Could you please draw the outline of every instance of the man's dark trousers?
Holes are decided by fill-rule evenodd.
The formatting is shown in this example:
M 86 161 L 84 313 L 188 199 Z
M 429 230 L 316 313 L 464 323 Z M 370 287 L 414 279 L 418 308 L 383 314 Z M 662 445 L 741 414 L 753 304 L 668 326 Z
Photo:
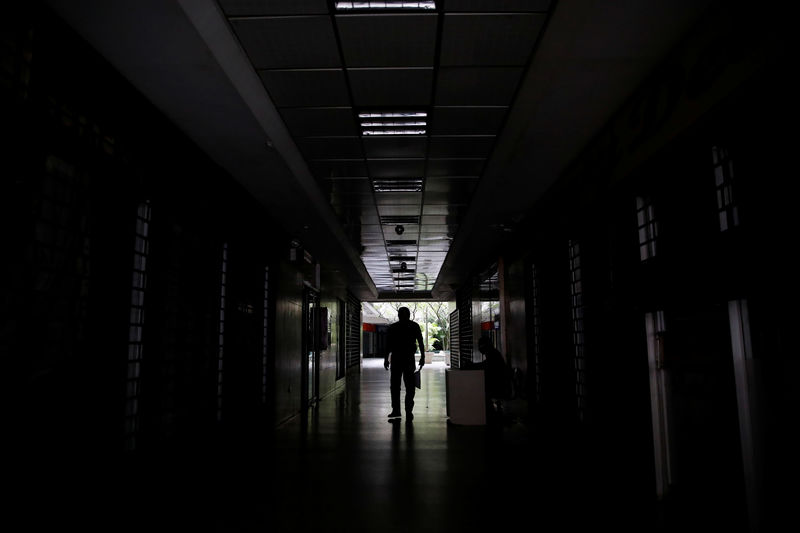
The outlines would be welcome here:
M 390 387 L 392 407 L 393 412 L 400 413 L 400 396 L 401 378 L 405 386 L 405 407 L 407 415 L 411 413 L 414 405 L 415 388 L 414 379 L 415 366 L 414 355 L 403 358 L 399 362 L 392 361 L 391 366 Z

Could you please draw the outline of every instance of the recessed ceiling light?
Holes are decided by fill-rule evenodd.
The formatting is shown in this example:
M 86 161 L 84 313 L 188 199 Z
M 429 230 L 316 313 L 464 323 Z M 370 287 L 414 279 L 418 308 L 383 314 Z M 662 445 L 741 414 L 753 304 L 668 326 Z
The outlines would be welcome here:
M 354 10 L 393 9 L 414 10 L 436 10 L 436 5 L 434 0 L 429 1 L 340 1 L 336 1 L 336 9 L 341 11 Z
M 407 178 L 385 179 L 373 179 L 373 185 L 375 193 L 390 192 L 421 192 L 423 185 L 423 178 Z
M 362 133 L 365 136 L 392 136 L 415 135 L 426 135 L 426 129 L 392 129 L 390 130 L 363 130 Z
M 389 136 L 412 135 L 425 135 L 427 124 L 427 112 L 421 111 L 366 111 L 358 114 L 358 116 L 363 136 Z
M 388 127 L 386 128 L 422 127 L 427 126 L 427 121 L 405 120 L 372 120 L 370 121 L 364 121 L 360 123 L 363 128 Z
M 370 118 L 423 118 L 427 117 L 427 112 L 366 112 L 358 114 L 359 118 L 363 119 Z

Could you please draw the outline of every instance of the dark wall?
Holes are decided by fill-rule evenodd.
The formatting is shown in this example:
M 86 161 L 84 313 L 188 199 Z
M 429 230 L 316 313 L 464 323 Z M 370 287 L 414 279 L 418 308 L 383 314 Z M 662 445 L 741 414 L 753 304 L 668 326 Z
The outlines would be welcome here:
M 509 264 L 502 260 L 498 266 L 499 274 L 501 278 L 500 296 L 501 316 L 501 330 L 506 342 L 505 349 L 501 348 L 508 364 L 511 368 L 516 369 L 524 375 L 528 372 L 528 357 L 529 349 L 526 307 L 526 276 L 525 265 L 523 259 L 518 259 Z M 518 394 L 526 394 L 525 390 L 518 390 Z
M 303 278 L 290 264 L 283 262 L 279 266 L 277 285 L 279 294 L 275 306 L 275 386 L 275 415 L 278 422 L 285 420 L 300 411 L 303 400 L 302 396 L 303 376 L 302 369 L 303 355 L 302 350 L 303 320 Z
M 752 383 L 758 402 L 753 403 L 760 451 L 755 467 L 765 480 L 760 492 L 764 520 L 775 525 L 786 498 L 781 493 L 787 470 L 795 464 L 788 446 L 797 446 L 784 421 L 795 416 L 797 359 L 789 354 L 789 318 L 796 291 L 784 274 L 786 245 L 794 238 L 792 215 L 790 137 L 779 126 L 796 108 L 789 86 L 783 33 L 736 3 L 718 3 L 651 75 L 583 152 L 517 231 L 526 236 L 507 248 L 502 261 L 511 266 L 524 259 L 525 271 L 515 273 L 530 290 L 531 266 L 536 265 L 540 322 L 540 401 L 529 394 L 532 416 L 541 429 L 574 453 L 577 463 L 591 470 L 604 490 L 612 487 L 632 505 L 651 506 L 655 501 L 653 440 L 644 313 L 662 310 L 666 318 L 665 363 L 671 378 L 674 449 L 673 486 L 665 504 L 674 519 L 738 530 L 749 527 L 728 307 L 731 300 L 747 299 L 753 338 Z M 583 293 L 586 376 L 585 419 L 578 418 L 570 301 L 568 241 L 580 242 Z M 729 149 L 735 169 L 734 192 L 740 219 L 740 226 L 720 232 L 712 153 L 714 145 Z M 635 200 L 638 195 L 652 199 L 659 228 L 656 257 L 645 262 L 640 259 Z M 531 295 L 527 290 L 528 353 L 532 350 Z M 507 281 L 509 302 L 514 300 L 513 283 Z
M 139 378 L 137 450 L 161 450 L 190 444 L 201 447 L 222 434 L 256 434 L 299 412 L 301 407 L 302 295 L 305 268 L 288 261 L 290 241 L 267 212 L 47 8 L 32 2 L 3 18 L 0 81 L 4 168 L 0 185 L 7 208 L 0 211 L 5 248 L 0 295 L 0 351 L 12 363 L 19 429 L 12 434 L 21 447 L 46 452 L 115 453 L 123 449 L 127 388 L 132 286 L 137 207 L 147 201 L 151 211 L 144 297 L 143 349 Z M 335 352 L 340 341 L 335 330 L 330 348 L 321 355 L 321 395 L 336 385 Z M 217 397 L 221 352 L 223 361 L 221 416 Z M 322 293 L 332 312 L 339 292 Z M 223 247 L 227 250 L 224 304 L 222 290 Z M 342 320 L 337 309 L 331 316 L 333 326 Z

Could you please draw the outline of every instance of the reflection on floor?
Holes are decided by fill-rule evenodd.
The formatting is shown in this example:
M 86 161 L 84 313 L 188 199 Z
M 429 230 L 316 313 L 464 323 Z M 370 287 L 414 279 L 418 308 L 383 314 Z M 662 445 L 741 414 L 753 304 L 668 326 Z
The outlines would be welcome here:
M 375 532 L 544 530 L 549 531 L 570 531 L 577 527 L 614 526 L 616 530 L 642 531 L 641 517 L 629 507 L 638 502 L 614 497 L 601 505 L 585 468 L 560 445 L 535 444 L 532 431 L 512 413 L 501 426 L 456 426 L 448 423 L 446 415 L 444 363 L 425 366 L 421 390 L 417 392 L 414 423 L 386 421 L 390 410 L 389 377 L 380 360 L 366 359 L 360 379 L 344 391 L 319 403 L 306 419 L 298 418 L 277 431 L 263 475 L 255 469 L 232 476 L 225 491 L 229 497 L 217 518 L 221 531 L 368 531 Z M 256 487 L 239 493 L 228 489 Z
M 379 359 L 365 359 L 359 386 L 320 404 L 305 422 L 300 421 L 281 430 L 276 441 L 277 475 L 274 496 L 289 488 L 284 508 L 292 510 L 276 515 L 272 525 L 283 531 L 327 529 L 337 531 L 467 531 L 486 523 L 494 513 L 509 526 L 513 521 L 506 506 L 494 509 L 485 507 L 492 502 L 500 504 L 502 494 L 514 490 L 512 475 L 521 475 L 502 467 L 503 434 L 495 435 L 497 442 L 492 446 L 486 427 L 457 427 L 447 423 L 445 396 L 445 367 L 443 363 L 428 364 L 422 371 L 422 386 L 415 397 L 414 420 L 410 423 L 405 419 L 389 422 L 385 416 L 391 411 L 388 375 Z M 294 479 L 287 487 L 281 487 L 280 479 Z M 524 430 L 520 427 L 504 429 L 509 433 Z
M 414 423 L 387 421 L 390 409 L 389 374 L 383 369 L 381 360 L 364 360 L 363 371 L 338 392 L 323 399 L 307 415 L 290 421 L 266 438 L 245 435 L 224 446 L 202 446 L 138 460 L 137 464 L 100 466 L 95 472 L 76 461 L 63 460 L 59 471 L 47 470 L 47 478 L 30 476 L 20 495 L 26 501 L 25 514 L 31 530 L 78 528 L 82 531 L 175 531 L 274 532 L 319 531 L 335 532 L 508 531 L 567 531 L 613 527 L 615 531 L 651 531 L 649 492 L 624 490 L 574 455 L 563 439 L 541 436 L 512 414 L 499 426 L 455 426 L 446 421 L 445 364 L 435 363 L 424 367 L 422 387 L 417 394 Z

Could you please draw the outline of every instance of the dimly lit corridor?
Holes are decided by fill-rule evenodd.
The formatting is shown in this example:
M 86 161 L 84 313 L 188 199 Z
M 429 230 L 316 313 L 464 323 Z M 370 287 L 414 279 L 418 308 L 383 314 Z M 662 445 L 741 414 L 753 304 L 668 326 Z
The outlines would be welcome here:
M 791 18 L 774 6 L 726 0 L 493 0 L 362 1 L 314 0 L 33 0 L 9 4 L 0 23 L 0 187 L 3 254 L 0 263 L 0 348 L 10 400 L 5 436 L 12 531 L 501 531 L 770 532 L 793 529 L 798 472 L 797 294 L 791 250 L 796 239 L 794 140 L 797 102 Z M 391 399 L 389 381 L 414 380 L 411 357 L 424 366 L 411 422 Z
M 646 492 L 637 489 L 647 473 L 619 470 L 617 461 L 627 445 L 612 438 L 593 444 L 591 455 L 575 444 L 577 434 L 539 430 L 522 422 L 511 405 L 502 426 L 458 426 L 447 423 L 444 384 L 445 365 L 438 363 L 426 367 L 413 422 L 388 421 L 388 375 L 378 360 L 367 361 L 360 379 L 333 394 L 304 416 L 291 420 L 268 436 L 240 435 L 228 443 L 199 443 L 194 447 L 146 455 L 122 462 L 116 459 L 98 462 L 96 457 L 75 456 L 26 466 L 23 496 L 26 532 L 65 527 L 91 531 L 120 531 L 171 530 L 251 532 L 264 531 L 475 531 L 513 529 L 529 519 L 546 531 L 571 531 L 583 528 L 614 528 L 618 531 L 741 531 L 741 516 L 727 503 L 708 494 L 703 504 L 713 511 L 665 515 Z
M 522 516 L 532 517 L 546 529 L 562 531 L 582 527 L 614 527 L 618 530 L 638 531 L 646 523 L 658 524 L 656 509 L 646 494 L 636 493 L 620 479 L 627 475 L 600 461 L 594 464 L 570 449 L 567 435 L 539 434 L 522 423 L 511 408 L 502 426 L 456 426 L 447 423 L 444 384 L 444 364 L 438 363 L 426 367 L 413 423 L 386 420 L 389 409 L 388 374 L 377 359 L 366 363 L 360 380 L 334 394 L 309 412 L 277 429 L 270 437 L 249 436 L 231 443 L 175 450 L 126 463 L 109 462 L 101 466 L 85 458 L 72 464 L 48 465 L 47 477 L 59 471 L 61 481 L 41 486 L 37 475 L 27 480 L 28 502 L 49 501 L 50 513 L 36 507 L 29 509 L 27 530 L 38 531 L 50 527 L 78 527 L 84 531 L 134 531 L 170 529 L 201 531 L 431 531 L 473 531 L 517 528 Z M 721 527 L 717 519 L 709 527 Z M 464 506 L 465 497 L 474 502 Z

